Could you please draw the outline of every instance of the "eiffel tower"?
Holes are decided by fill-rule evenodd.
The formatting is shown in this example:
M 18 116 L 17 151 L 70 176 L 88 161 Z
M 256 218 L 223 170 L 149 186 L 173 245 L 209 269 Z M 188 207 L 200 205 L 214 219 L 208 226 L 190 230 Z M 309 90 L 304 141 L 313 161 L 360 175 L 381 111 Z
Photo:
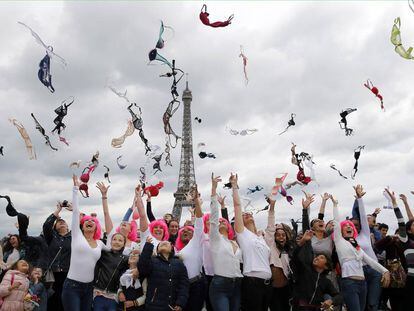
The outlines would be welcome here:
M 183 207 L 189 207 L 194 205 L 190 202 L 186 201 L 185 194 L 196 184 L 194 168 L 192 133 L 192 123 L 191 110 L 192 94 L 188 86 L 188 81 L 186 81 L 186 88 L 183 92 L 182 98 L 184 105 L 183 121 L 181 154 L 180 167 L 177 191 L 174 194 L 175 200 L 172 213 L 175 218 L 180 221 Z

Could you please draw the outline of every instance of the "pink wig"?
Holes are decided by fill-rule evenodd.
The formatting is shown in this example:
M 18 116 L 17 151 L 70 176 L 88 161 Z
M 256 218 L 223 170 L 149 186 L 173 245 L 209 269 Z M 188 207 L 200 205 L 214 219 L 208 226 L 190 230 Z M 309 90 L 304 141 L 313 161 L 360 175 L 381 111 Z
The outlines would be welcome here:
M 101 234 L 102 232 L 101 227 L 99 221 L 96 217 L 88 216 L 90 215 L 87 215 L 83 216 L 80 222 L 80 223 L 82 227 L 85 221 L 93 220 L 96 226 L 95 232 L 93 238 L 94 240 L 98 240 L 101 238 Z
M 160 220 L 155 220 L 150 223 L 149 226 L 150 232 L 153 236 L 153 231 L 155 226 L 160 226 L 163 228 L 164 232 L 164 234 L 162 240 L 164 241 L 169 239 L 169 234 L 168 227 L 164 220 L 162 219 L 158 219 Z
M 229 240 L 233 240 L 235 235 L 234 231 L 232 227 L 228 221 L 224 218 L 220 218 L 219 221 L 225 221 L 228 233 L 228 238 Z M 208 233 L 208 229 L 206 225 L 206 223 L 210 218 L 210 214 L 204 214 L 203 217 L 204 229 L 204 233 Z
M 130 241 L 136 242 L 138 237 L 137 236 L 137 225 L 135 221 L 133 219 L 130 223 L 130 230 L 127 237 Z M 117 233 L 121 232 L 120 231 L 120 227 L 118 226 L 116 230 Z
M 177 238 L 175 244 L 176 249 L 179 251 L 184 248 L 185 245 L 184 244 L 181 239 L 181 236 L 184 230 L 190 230 L 194 232 L 194 228 L 191 226 L 184 226 L 186 227 L 182 227 L 178 232 Z
M 341 233 L 342 236 L 342 229 L 345 225 L 349 224 L 352 227 L 353 231 L 353 238 L 356 239 L 358 235 L 358 233 L 355 226 L 352 222 L 353 221 L 347 220 L 345 220 L 340 223 Z M 334 234 L 332 234 L 332 240 L 334 240 Z M 336 229 L 337 228 L 333 229 L 336 230 Z

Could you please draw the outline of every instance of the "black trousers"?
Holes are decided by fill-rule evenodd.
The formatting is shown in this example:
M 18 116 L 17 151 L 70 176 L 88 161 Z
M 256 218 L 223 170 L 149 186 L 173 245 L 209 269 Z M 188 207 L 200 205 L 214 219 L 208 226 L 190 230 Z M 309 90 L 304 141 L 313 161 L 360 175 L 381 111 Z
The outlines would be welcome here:
M 270 306 L 270 310 L 273 311 L 290 311 L 290 305 L 289 301 L 291 297 L 291 291 L 289 286 L 287 284 L 287 286 L 279 288 L 272 288 L 272 292 Z
M 209 292 L 210 284 L 213 278 L 213 276 L 207 275 L 205 275 L 205 302 L 207 311 L 213 311 L 213 310 L 209 296 Z
M 47 310 L 50 311 L 64 311 L 64 310 L 61 297 L 62 294 L 63 284 L 67 276 L 67 272 L 54 272 L 54 275 L 55 281 L 52 286 L 53 292 L 53 294 L 49 297 L 48 302 L 48 306 Z
M 252 277 L 248 277 L 244 276 L 242 280 L 241 291 L 241 311 L 253 311 L 251 310 L 259 311 L 267 311 L 270 304 L 271 297 L 272 293 L 272 288 L 269 281 L 267 282 L 263 279 Z
M 205 297 L 205 281 L 204 277 L 203 277 L 193 283 L 190 284 L 189 297 L 187 304 L 183 310 L 186 311 L 201 311 L 203 308 Z

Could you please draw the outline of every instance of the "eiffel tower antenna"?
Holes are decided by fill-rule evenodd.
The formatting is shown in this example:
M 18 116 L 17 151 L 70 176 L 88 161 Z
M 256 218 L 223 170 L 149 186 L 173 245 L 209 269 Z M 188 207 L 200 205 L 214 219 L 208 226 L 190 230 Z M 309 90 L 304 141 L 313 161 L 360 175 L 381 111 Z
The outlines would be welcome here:
M 183 92 L 182 98 L 184 105 L 183 120 L 182 137 L 181 154 L 180 167 L 177 191 L 174 194 L 175 200 L 172 213 L 174 218 L 180 221 L 183 207 L 193 207 L 193 203 L 186 201 L 186 195 L 195 184 L 196 184 L 194 168 L 192 133 L 192 122 L 191 111 L 192 93 L 188 86 L 188 74 L 186 74 L 186 88 Z

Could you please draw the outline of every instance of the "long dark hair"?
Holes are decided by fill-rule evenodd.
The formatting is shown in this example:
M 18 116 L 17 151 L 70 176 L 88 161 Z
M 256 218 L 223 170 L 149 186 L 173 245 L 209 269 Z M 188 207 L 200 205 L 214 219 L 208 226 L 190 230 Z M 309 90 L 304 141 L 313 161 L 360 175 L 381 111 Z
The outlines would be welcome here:
M 18 249 L 22 248 L 21 247 L 21 242 L 20 238 L 17 234 L 13 234 L 9 236 L 5 243 L 3 247 L 3 251 L 4 253 L 11 252 L 13 249 L 13 247 L 10 242 L 11 237 L 16 237 L 18 241 Z

